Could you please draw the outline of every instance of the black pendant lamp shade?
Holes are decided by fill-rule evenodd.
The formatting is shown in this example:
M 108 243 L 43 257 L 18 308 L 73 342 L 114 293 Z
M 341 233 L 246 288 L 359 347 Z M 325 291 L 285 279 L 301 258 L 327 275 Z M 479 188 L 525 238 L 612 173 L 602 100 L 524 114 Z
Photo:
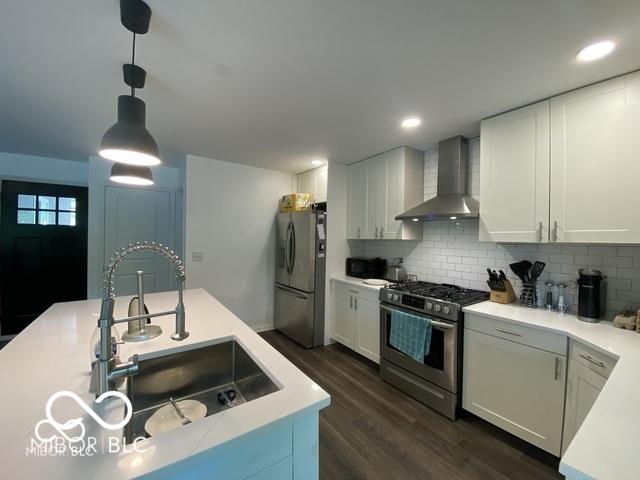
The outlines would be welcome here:
M 147 185 L 153 185 L 154 183 L 151 170 L 147 167 L 143 166 L 129 165 L 121 163 L 114 163 L 111 170 L 110 180 L 119 183 L 142 186 Z
M 145 116 L 146 106 L 144 102 L 138 98 L 128 95 L 120 95 L 118 99 L 118 120 L 103 136 L 99 153 L 103 157 L 113 161 L 132 165 L 151 166 L 161 164 L 158 147 L 154 139 L 145 126 Z
M 118 121 L 106 131 L 102 139 L 99 154 L 104 158 L 123 164 L 143 167 L 157 165 L 161 163 L 157 144 L 145 125 L 146 115 L 146 106 L 144 102 L 135 96 L 135 89 L 144 87 L 146 76 L 146 71 L 135 64 L 135 56 L 136 34 L 144 34 L 148 32 L 151 15 L 151 9 L 143 0 L 120 0 L 121 18 L 122 24 L 133 33 L 132 54 L 131 63 L 123 65 L 123 75 L 125 83 L 131 88 L 131 94 L 118 96 Z M 150 171 L 143 174 L 141 181 L 153 183 Z

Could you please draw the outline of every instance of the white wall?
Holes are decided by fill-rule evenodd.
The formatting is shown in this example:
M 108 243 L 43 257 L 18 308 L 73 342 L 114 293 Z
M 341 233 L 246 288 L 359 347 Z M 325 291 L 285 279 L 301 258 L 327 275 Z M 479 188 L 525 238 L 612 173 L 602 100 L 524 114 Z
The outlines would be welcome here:
M 105 189 L 108 185 L 124 187 L 124 185 L 114 183 L 109 180 L 112 163 L 99 157 L 90 157 L 89 164 L 89 221 L 88 244 L 88 298 L 98 298 L 102 296 L 101 283 L 102 268 L 105 260 L 112 252 L 104 252 L 105 238 Z M 129 187 L 137 189 L 149 189 L 159 191 L 168 191 L 171 195 L 171 202 L 174 215 L 172 221 L 175 227 L 171 248 L 183 256 L 183 218 L 184 210 L 182 204 L 182 199 L 184 187 L 184 175 L 179 168 L 158 166 L 152 168 L 154 179 L 154 185 L 146 187 Z
M 275 270 L 275 216 L 279 210 L 279 197 L 292 191 L 294 178 L 291 174 L 188 155 L 186 163 L 186 234 L 186 272 L 188 288 L 203 287 L 246 323 L 256 330 L 273 329 Z M 192 252 L 204 252 L 203 262 L 192 262 Z
M 52 158 L 6 153 L 0 153 L 0 179 L 10 180 L 31 181 L 50 183 L 57 183 L 69 185 L 85 186 L 88 184 L 89 170 L 89 165 L 84 162 L 71 161 Z

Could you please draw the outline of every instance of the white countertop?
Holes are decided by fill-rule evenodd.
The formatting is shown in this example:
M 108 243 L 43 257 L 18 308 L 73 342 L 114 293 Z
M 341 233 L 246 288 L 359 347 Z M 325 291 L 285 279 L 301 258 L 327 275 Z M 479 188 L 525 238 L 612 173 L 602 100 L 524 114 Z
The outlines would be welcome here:
M 235 338 L 281 389 L 276 392 L 144 441 L 140 444 L 144 451 L 94 455 L 89 457 L 57 456 L 26 456 L 26 450 L 33 435 L 36 423 L 45 418 L 45 404 L 53 393 L 63 390 L 75 391 L 87 404 L 92 405 L 94 396 L 89 393 L 90 371 L 89 343 L 98 318 L 100 300 L 94 300 L 55 304 L 0 351 L 0 380 L 2 387 L 0 398 L 0 462 L 3 478 L 106 478 L 111 479 L 128 478 L 153 471 L 219 445 L 274 422 L 323 408 L 330 403 L 330 396 L 233 314 L 204 290 L 185 290 L 186 326 L 191 335 L 181 343 L 171 340 L 170 335 L 174 330 L 174 317 L 155 318 L 152 322 L 162 327 L 164 334 L 147 342 L 121 344 L 119 357 L 124 361 L 137 352 L 141 360 L 152 352 L 185 350 L 198 345 L 212 344 Z M 58 421 L 84 416 L 88 434 L 101 435 L 99 425 L 70 400 L 59 400 L 60 406 L 54 410 Z M 145 301 L 151 313 L 175 309 L 177 292 L 145 295 Z M 117 401 L 119 407 L 110 408 L 102 413 L 114 423 L 123 418 L 123 402 Z M 126 316 L 129 297 L 116 298 L 115 318 Z M 125 323 L 116 326 L 121 334 L 127 328 Z
M 345 275 L 335 275 L 331 276 L 331 280 L 335 280 L 348 283 L 358 287 L 360 287 L 372 290 L 377 292 L 385 285 L 371 285 L 364 283 L 365 279 L 347 276 Z M 387 282 L 388 284 L 393 282 Z
M 561 460 L 560 472 L 571 479 L 635 479 L 640 477 L 640 470 L 636 456 L 640 451 L 640 334 L 631 331 L 614 328 L 610 322 L 588 323 L 579 320 L 573 314 L 562 314 L 541 309 L 534 309 L 513 304 L 505 305 L 487 301 L 464 308 L 465 312 L 529 326 L 535 328 L 565 335 L 591 346 L 617 359 L 617 363 L 597 400 Z

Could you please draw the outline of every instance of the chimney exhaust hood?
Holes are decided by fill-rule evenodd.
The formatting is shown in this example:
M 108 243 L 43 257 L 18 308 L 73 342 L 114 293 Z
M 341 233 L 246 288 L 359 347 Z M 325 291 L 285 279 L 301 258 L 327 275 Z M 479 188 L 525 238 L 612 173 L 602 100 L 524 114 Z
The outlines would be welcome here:
M 447 219 L 474 218 L 479 217 L 479 202 L 467 193 L 468 163 L 468 138 L 457 136 L 438 142 L 437 196 L 395 217 L 396 220 L 402 220 L 425 221 Z

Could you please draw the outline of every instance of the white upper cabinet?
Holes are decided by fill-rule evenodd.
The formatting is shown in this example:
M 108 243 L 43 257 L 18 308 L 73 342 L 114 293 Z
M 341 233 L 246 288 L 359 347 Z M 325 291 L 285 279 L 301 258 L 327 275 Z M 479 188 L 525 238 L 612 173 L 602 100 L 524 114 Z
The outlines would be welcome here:
M 321 166 L 321 167 L 304 172 L 297 175 L 297 193 L 308 193 L 312 195 L 316 202 L 326 202 L 327 180 L 328 166 L 326 165 Z
M 349 239 L 387 239 L 420 240 L 422 236 L 422 225 L 418 222 L 396 221 L 394 217 L 421 203 L 424 195 L 424 158 L 422 152 L 406 147 L 401 147 L 354 164 L 349 167 L 347 230 Z
M 502 242 L 548 242 L 549 235 L 549 100 L 532 105 L 482 121 L 481 126 L 480 225 L 480 240 Z
M 481 124 L 480 240 L 503 242 L 602 243 L 640 243 L 640 218 L 637 214 L 635 197 L 640 170 L 637 142 L 640 120 L 640 73 L 633 73 L 558 96 L 551 99 L 485 120 Z
M 637 140 L 640 129 L 640 73 L 633 73 L 559 96 L 551 99 L 551 205 L 550 212 L 551 240 L 561 242 L 598 243 L 640 243 L 640 217 L 637 213 L 637 192 L 640 175 L 640 159 Z
M 359 162 L 350 166 L 348 170 L 348 187 L 347 210 L 347 237 L 350 239 L 358 239 L 363 238 L 364 233 L 366 194 L 367 190 L 366 183 L 366 166 L 364 162 Z
M 384 220 L 384 202 L 386 194 L 385 190 L 386 186 L 384 171 L 383 155 L 379 155 L 364 161 L 366 173 L 366 202 L 364 203 L 365 215 L 365 222 L 362 238 L 369 239 L 375 239 L 379 237 L 380 228 Z

